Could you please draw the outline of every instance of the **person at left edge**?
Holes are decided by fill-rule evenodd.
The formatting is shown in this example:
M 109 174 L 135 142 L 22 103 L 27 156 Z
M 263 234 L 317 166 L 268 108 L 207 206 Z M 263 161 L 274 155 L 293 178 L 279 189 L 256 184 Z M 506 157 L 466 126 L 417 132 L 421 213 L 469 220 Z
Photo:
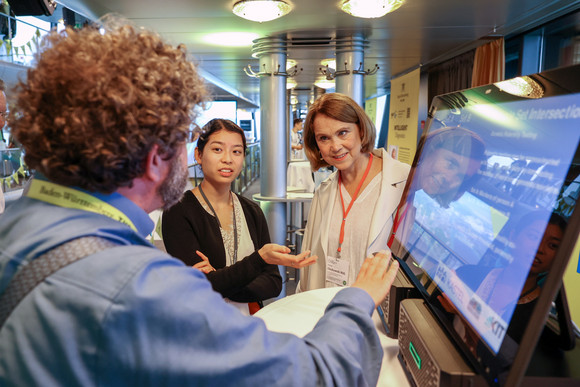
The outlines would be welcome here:
M 6 149 L 6 145 L 3 134 L 3 129 L 6 124 L 7 108 L 7 104 L 5 92 L 5 85 L 4 81 L 0 78 L 0 150 Z M 5 200 L 2 186 L 0 186 L 0 214 L 4 213 L 5 207 Z M 2 160 L 0 157 L 0 163 Z
M 180 259 L 188 265 L 202 270 L 217 291 L 245 314 L 253 314 L 261 301 L 278 296 L 283 286 L 277 265 L 267 263 L 277 258 L 294 258 L 294 267 L 299 268 L 311 261 L 304 261 L 308 253 L 301 254 L 297 257 L 289 255 L 290 248 L 271 243 L 266 220 L 259 206 L 252 201 L 231 191 L 231 186 L 242 170 L 246 151 L 246 143 L 243 130 L 232 121 L 224 119 L 213 119 L 203 127 L 195 151 L 196 160 L 202 169 L 204 177 L 200 185 L 186 192 L 180 201 L 168 210 L 164 211 L 162 219 L 162 234 L 165 247 L 168 253 Z

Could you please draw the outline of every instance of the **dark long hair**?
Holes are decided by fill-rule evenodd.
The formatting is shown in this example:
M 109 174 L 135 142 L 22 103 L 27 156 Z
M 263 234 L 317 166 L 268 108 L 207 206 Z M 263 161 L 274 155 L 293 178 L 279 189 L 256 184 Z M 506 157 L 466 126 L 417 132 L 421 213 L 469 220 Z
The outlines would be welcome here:
M 232 121 L 227 119 L 221 119 L 217 118 L 211 120 L 203 126 L 202 131 L 198 140 L 197 145 L 198 150 L 201 154 L 211 135 L 216 132 L 221 130 L 225 130 L 231 132 L 240 134 L 243 143 L 244 155 L 246 154 L 247 145 L 245 135 L 243 130 L 236 124 Z

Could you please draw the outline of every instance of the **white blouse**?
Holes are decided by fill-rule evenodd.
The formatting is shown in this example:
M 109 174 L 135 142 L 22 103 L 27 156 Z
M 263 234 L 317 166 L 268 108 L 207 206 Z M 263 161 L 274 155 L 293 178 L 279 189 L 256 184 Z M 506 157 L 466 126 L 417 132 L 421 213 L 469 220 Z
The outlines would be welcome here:
M 237 259 L 241 260 L 255 251 L 253 243 L 240 201 L 236 195 L 232 195 L 234 207 L 236 222 L 238 237 L 238 250 Z M 234 235 L 233 218 L 227 230 L 220 226 L 220 230 L 225 249 L 227 266 L 234 264 Z M 214 216 L 213 212 L 205 202 L 205 200 L 201 200 L 202 207 L 211 215 Z
M 238 238 L 238 245 L 237 260 L 241 260 L 255 251 L 254 246 L 239 198 L 235 195 L 232 195 L 234 207 L 237 230 Z M 220 226 L 220 230 L 225 249 L 227 266 L 234 264 L 234 232 L 233 221 L 230 226 L 226 229 Z M 249 315 L 248 304 L 235 302 L 225 298 L 224 300 L 237 308 L 245 315 Z M 204 200 L 200 200 L 201 205 L 210 215 L 214 216 L 211 210 Z
M 367 246 L 372 218 L 376 202 L 379 197 L 382 178 L 382 174 L 377 174 L 368 185 L 359 195 L 348 214 L 344 230 L 344 239 L 341 250 L 340 259 L 349 260 L 348 286 L 352 285 L 355 280 L 360 268 L 366 257 Z M 328 241 L 328 255 L 338 257 L 337 251 L 339 243 L 339 236 L 343 215 L 340 195 L 336 195 L 336 199 L 332 209 Z M 347 209 L 352 199 L 342 183 L 340 187 L 344 201 L 344 207 Z M 339 286 L 331 282 L 326 281 L 326 287 L 332 287 Z

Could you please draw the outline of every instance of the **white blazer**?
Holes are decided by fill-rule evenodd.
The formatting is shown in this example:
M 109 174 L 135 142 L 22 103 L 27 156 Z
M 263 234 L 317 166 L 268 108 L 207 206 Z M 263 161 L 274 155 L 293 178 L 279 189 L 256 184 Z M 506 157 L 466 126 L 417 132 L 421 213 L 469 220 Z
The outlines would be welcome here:
M 302 251 L 311 250 L 311 255 L 318 255 L 318 261 L 314 265 L 301 269 L 300 280 L 297 288 L 297 292 L 321 288 L 324 288 L 326 283 L 325 279 L 328 238 L 332 208 L 338 194 L 338 171 L 335 171 L 319 186 L 314 195 L 302 244 Z M 379 250 L 387 249 L 387 244 L 392 227 L 394 214 L 401 198 L 410 169 L 409 165 L 393 159 L 383 148 L 373 150 L 373 155 L 382 159 L 382 180 L 379 197 L 374 208 L 367 244 L 367 256 Z

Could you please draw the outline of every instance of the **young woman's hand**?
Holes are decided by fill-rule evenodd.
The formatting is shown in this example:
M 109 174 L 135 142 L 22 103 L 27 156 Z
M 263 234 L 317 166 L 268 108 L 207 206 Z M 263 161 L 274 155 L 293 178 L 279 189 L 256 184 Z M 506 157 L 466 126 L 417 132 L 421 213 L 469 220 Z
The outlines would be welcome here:
M 204 254 L 199 251 L 196 251 L 197 255 L 201 257 L 202 261 L 194 265 L 192 267 L 200 270 L 205 274 L 206 274 L 212 271 L 215 271 L 215 267 L 214 269 L 209 262 L 209 260 Z
M 289 254 L 291 250 L 288 247 L 272 243 L 270 243 L 263 246 L 258 252 L 264 261 L 269 264 L 280 265 L 297 268 L 298 269 L 311 265 L 319 258 L 316 256 L 309 256 L 310 251 L 306 251 L 298 255 Z

